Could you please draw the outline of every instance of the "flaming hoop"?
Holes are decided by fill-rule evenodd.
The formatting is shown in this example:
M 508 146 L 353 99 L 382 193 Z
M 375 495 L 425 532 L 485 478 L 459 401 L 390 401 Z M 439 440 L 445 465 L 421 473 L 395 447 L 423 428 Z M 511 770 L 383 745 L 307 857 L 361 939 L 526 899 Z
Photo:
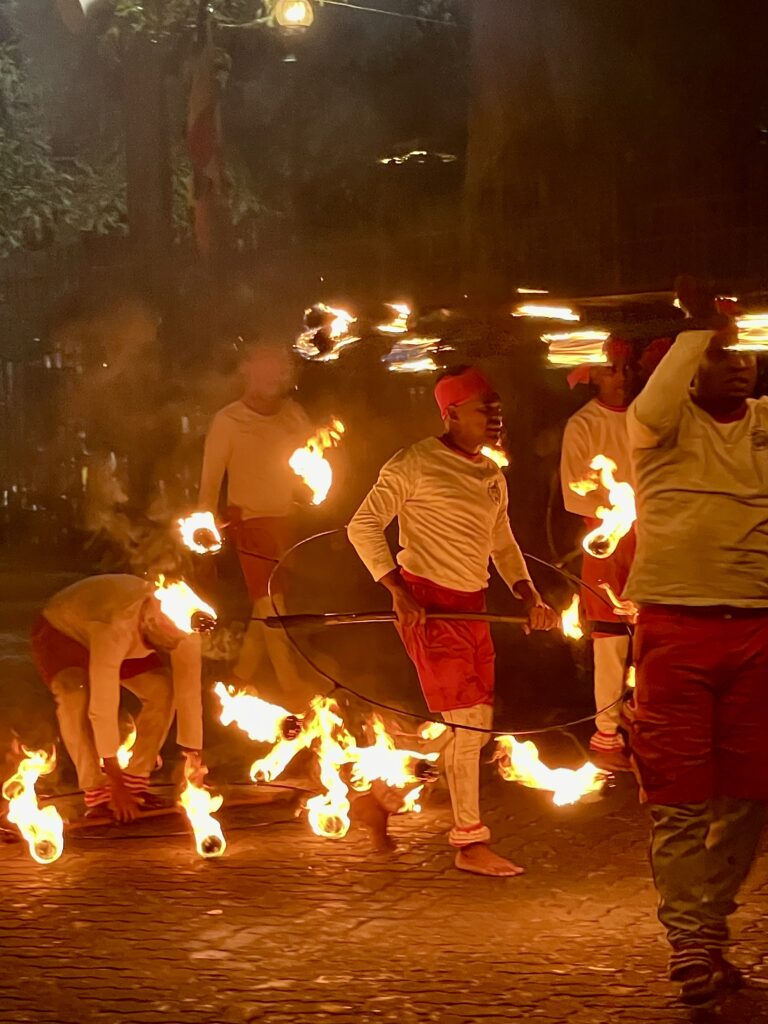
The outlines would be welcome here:
M 191 551 L 197 554 L 204 555 L 215 553 L 222 549 L 222 538 L 217 526 L 212 512 L 199 511 L 178 520 L 179 531 L 183 544 Z
M 582 496 L 594 491 L 601 485 L 608 492 L 609 506 L 599 506 L 596 515 L 602 524 L 583 537 L 582 545 L 585 552 L 597 558 L 608 558 L 615 550 L 620 540 L 629 533 L 636 519 L 636 510 L 634 490 L 629 483 L 617 481 L 615 477 L 617 467 L 614 461 L 602 454 L 597 454 L 590 464 L 593 476 L 587 480 L 571 482 L 570 487 L 576 493 Z
M 305 446 L 294 451 L 289 460 L 289 465 L 293 472 L 305 482 L 313 493 L 312 504 L 317 506 L 325 501 L 332 485 L 333 477 L 332 467 L 327 461 L 324 454 L 327 449 L 338 445 L 345 431 L 344 423 L 334 418 L 329 426 L 322 428 L 308 440 Z
M 31 751 L 22 747 L 23 757 L 14 774 L 2 785 L 2 797 L 8 801 L 7 819 L 18 828 L 28 847 L 31 856 L 38 864 L 48 864 L 58 860 L 64 850 L 63 821 L 53 804 L 40 808 L 35 790 L 39 778 L 53 771 L 56 761 L 54 751 L 50 754 L 42 750 Z

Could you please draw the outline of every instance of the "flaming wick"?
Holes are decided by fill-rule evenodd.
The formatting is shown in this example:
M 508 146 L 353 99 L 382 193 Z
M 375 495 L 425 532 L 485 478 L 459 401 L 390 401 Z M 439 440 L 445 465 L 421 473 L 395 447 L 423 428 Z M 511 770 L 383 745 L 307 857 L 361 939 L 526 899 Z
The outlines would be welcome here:
M 575 493 L 582 495 L 595 490 L 598 485 L 604 487 L 608 493 L 609 506 L 599 506 L 596 513 L 602 524 L 585 536 L 582 542 L 584 551 L 596 558 L 606 558 L 613 554 L 620 540 L 629 533 L 636 519 L 636 510 L 634 490 L 629 483 L 615 480 L 615 475 L 617 468 L 615 461 L 599 453 L 591 460 L 590 469 L 597 478 L 573 482 L 569 485 Z
M 35 789 L 40 777 L 53 771 L 56 762 L 55 751 L 49 754 L 42 750 L 29 751 L 22 746 L 23 757 L 14 774 L 2 785 L 2 797 L 8 801 L 7 819 L 17 826 L 27 844 L 31 856 L 37 863 L 46 864 L 54 862 L 61 856 L 64 847 L 63 820 L 53 804 L 40 808 Z
M 321 429 L 309 439 L 304 447 L 295 450 L 289 460 L 289 466 L 309 487 L 313 495 L 312 504 L 316 506 L 324 502 L 330 490 L 333 478 L 333 470 L 324 455 L 325 450 L 338 444 L 345 430 L 344 424 L 335 417 L 329 426 Z
M 222 538 L 217 526 L 212 512 L 196 512 L 177 521 L 182 542 L 187 548 L 197 554 L 204 555 L 215 553 L 222 549 Z
M 208 859 L 221 856 L 225 852 L 227 844 L 220 823 L 212 816 L 213 812 L 219 810 L 223 802 L 223 795 L 213 795 L 209 790 L 194 783 L 191 777 L 193 769 L 188 762 L 185 766 L 185 786 L 179 797 L 179 801 L 185 812 L 193 831 L 197 853 L 202 857 Z

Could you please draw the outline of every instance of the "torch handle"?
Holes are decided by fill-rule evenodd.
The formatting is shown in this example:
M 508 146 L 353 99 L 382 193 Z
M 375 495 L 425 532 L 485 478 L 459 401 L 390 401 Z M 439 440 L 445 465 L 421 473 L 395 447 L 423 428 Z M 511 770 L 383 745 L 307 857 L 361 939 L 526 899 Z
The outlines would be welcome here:
M 372 611 L 365 612 L 302 614 L 279 616 L 270 616 L 260 619 L 269 628 L 333 626 L 389 622 L 395 621 L 396 617 L 394 611 Z M 504 615 L 482 612 L 436 612 L 426 614 L 427 620 L 460 621 L 475 621 L 521 625 L 527 623 L 528 619 L 524 616 Z

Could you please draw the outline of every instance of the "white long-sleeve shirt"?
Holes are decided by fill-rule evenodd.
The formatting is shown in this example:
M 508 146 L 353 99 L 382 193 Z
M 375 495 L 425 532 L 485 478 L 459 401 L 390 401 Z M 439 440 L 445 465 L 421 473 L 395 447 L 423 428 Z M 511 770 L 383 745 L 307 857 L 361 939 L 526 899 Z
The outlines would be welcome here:
M 628 411 L 627 422 L 637 487 L 637 551 L 625 594 L 637 603 L 663 603 L 698 606 L 768 607 L 768 398 L 748 399 L 746 416 L 736 422 L 720 423 L 693 402 L 689 386 L 712 336 L 712 331 L 689 331 L 680 335 Z
M 398 517 L 400 549 L 396 562 L 409 572 L 447 588 L 471 593 L 488 587 L 490 558 L 511 590 L 530 576 L 509 522 L 507 484 L 498 466 L 484 455 L 473 459 L 456 452 L 436 438 L 427 438 L 397 453 L 382 469 L 379 478 L 348 525 L 348 535 L 362 561 L 376 581 L 397 567 L 384 532 L 394 518 Z
M 152 596 L 155 585 L 132 575 L 112 574 L 83 579 L 56 594 L 43 609 L 43 615 L 55 629 L 86 647 L 89 652 L 89 715 L 99 756 L 103 758 L 115 756 L 120 745 L 118 716 L 121 684 L 119 674 L 123 660 L 145 658 L 153 652 L 144 642 L 140 627 L 141 610 L 146 600 Z M 177 739 L 180 746 L 198 750 L 203 746 L 201 677 L 202 659 L 200 637 L 194 634 L 184 638 L 170 655 L 177 720 Z
M 595 455 L 602 454 L 613 460 L 617 465 L 616 480 L 633 483 L 633 475 L 627 430 L 626 411 L 612 408 L 594 399 L 571 416 L 566 425 L 563 437 L 560 469 L 561 483 L 564 505 L 567 511 L 588 518 L 595 518 L 598 507 L 606 504 L 607 496 L 603 487 L 582 496 L 571 490 L 570 484 L 590 477 L 590 464 Z
M 223 408 L 215 415 L 206 438 L 199 494 L 199 506 L 205 510 L 216 511 L 223 478 L 227 474 L 227 504 L 240 507 L 243 519 L 287 516 L 292 510 L 297 479 L 288 463 L 294 451 L 305 444 L 314 431 L 302 406 L 292 400 L 286 400 L 278 413 L 272 416 L 265 416 L 255 412 L 239 399 Z

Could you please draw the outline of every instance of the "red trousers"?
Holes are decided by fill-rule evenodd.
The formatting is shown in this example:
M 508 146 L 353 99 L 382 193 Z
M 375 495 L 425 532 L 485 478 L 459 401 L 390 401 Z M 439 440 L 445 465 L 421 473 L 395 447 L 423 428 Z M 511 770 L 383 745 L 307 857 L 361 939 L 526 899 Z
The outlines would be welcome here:
M 768 609 L 693 608 L 658 605 L 641 608 L 633 642 L 637 672 L 634 717 L 631 726 L 631 747 L 646 801 L 657 804 L 700 803 L 718 796 L 768 801 Z
M 63 670 L 76 667 L 88 670 L 90 655 L 89 650 L 77 641 L 58 630 L 41 614 L 34 623 L 31 635 L 31 648 L 32 658 L 45 684 L 50 688 L 55 676 Z M 162 661 L 157 653 L 151 653 L 143 658 L 127 659 L 122 662 L 120 669 L 120 679 L 127 680 L 161 667 Z
M 279 560 L 297 539 L 292 522 L 286 517 L 271 517 L 239 519 L 239 509 L 230 508 L 226 510 L 230 520 L 228 531 L 236 549 L 250 598 L 254 601 L 267 595 L 269 579 Z
M 448 711 L 493 703 L 495 654 L 489 624 L 485 622 L 431 620 L 424 627 L 398 628 L 405 647 L 416 668 L 427 706 L 431 712 Z M 480 612 L 485 610 L 485 591 L 463 592 L 449 589 L 401 570 L 402 578 L 415 598 L 429 611 Z
M 600 589 L 600 584 L 604 582 L 610 585 L 616 596 L 620 598 L 627 581 L 635 553 L 636 537 L 633 528 L 618 544 L 614 553 L 606 559 L 598 559 L 584 552 L 581 577 L 586 586 L 581 588 L 581 603 L 585 618 L 591 622 L 607 622 L 625 624 L 627 620 L 616 615 L 605 592 Z M 589 531 L 599 524 L 599 520 L 586 520 Z

